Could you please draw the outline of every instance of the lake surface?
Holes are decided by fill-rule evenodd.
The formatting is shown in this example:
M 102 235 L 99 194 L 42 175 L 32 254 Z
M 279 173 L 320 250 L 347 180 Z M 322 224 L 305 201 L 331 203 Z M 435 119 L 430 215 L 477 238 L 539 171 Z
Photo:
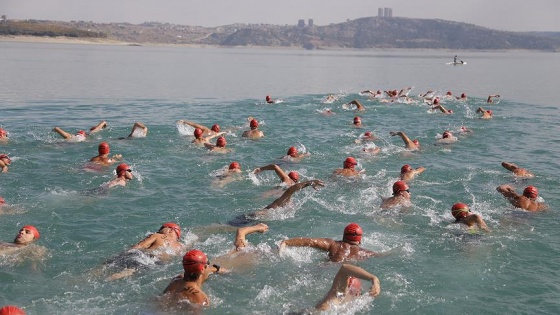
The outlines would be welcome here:
M 320 179 L 327 185 L 318 191 L 308 188 L 295 194 L 289 206 L 262 220 L 271 227 L 267 233 L 248 236 L 257 253 L 255 266 L 212 277 L 203 285 L 213 304 L 204 314 L 286 314 L 313 307 L 328 290 L 340 265 L 326 261 L 326 253 L 306 248 L 290 248 L 279 256 L 277 246 L 282 239 L 301 236 L 340 239 L 345 225 L 356 221 L 364 229 L 363 247 L 380 252 L 392 250 L 387 256 L 354 262 L 379 277 L 383 291 L 377 298 L 361 297 L 352 304 L 333 310 L 332 314 L 555 314 L 560 312 L 558 216 L 559 120 L 557 84 L 560 80 L 560 54 L 530 52 L 460 52 L 458 57 L 468 63 L 462 66 L 447 65 L 457 51 L 309 51 L 258 49 L 104 46 L 0 42 L 0 126 L 9 132 L 10 140 L 0 148 L 13 159 L 8 173 L 0 173 L 0 194 L 15 211 L 0 215 L 0 240 L 10 242 L 22 225 L 33 224 L 42 234 L 35 246 L 47 248 L 47 257 L 35 263 L 0 256 L 0 305 L 17 304 L 31 314 L 181 314 L 184 310 L 161 310 L 157 299 L 172 277 L 182 272 L 181 256 L 167 264 L 150 263 L 130 278 L 109 282 L 97 272 L 105 260 L 123 251 L 170 220 L 181 224 L 184 244 L 205 251 L 211 260 L 231 250 L 234 233 L 203 233 L 205 227 L 228 223 L 232 218 L 263 208 L 275 199 L 270 193 L 280 182 L 273 172 L 252 175 L 253 168 L 278 162 L 285 171 L 298 170 L 301 180 Z M 114 176 L 113 166 L 92 172 L 83 168 L 103 140 L 110 144 L 112 153 L 121 153 L 136 177 L 127 185 L 100 195 L 95 189 Z M 226 131 L 230 154 L 216 155 L 191 144 L 193 130 L 175 125 L 179 118 L 207 125 L 218 124 Z M 383 212 L 378 205 L 388 196 L 403 164 L 427 168 L 410 183 L 413 207 Z M 532 214 L 513 208 L 494 188 L 508 182 L 520 192 L 528 185 L 535 185 L 551 210 Z M 471 233 L 454 223 L 449 208 L 458 201 L 469 203 L 473 212 L 483 216 L 492 233 Z M 451 116 L 433 112 L 417 96 L 429 90 L 468 94 L 468 101 L 444 100 L 444 106 L 455 111 Z M 411 104 L 389 103 L 358 94 L 364 90 L 396 90 L 414 86 L 409 96 L 418 101 Z M 52 130 L 56 125 L 72 133 L 96 125 L 101 120 L 106 120 L 109 127 L 81 143 L 67 143 Z M 364 173 L 360 179 L 351 181 L 330 178 L 347 156 L 354 156 Z M 213 184 L 217 175 L 234 160 L 244 169 L 242 179 L 219 188 Z M 368 130 L 377 135 L 380 154 L 366 155 L 354 140 Z M 266 138 L 254 141 L 242 138 L 248 115 L 257 118 Z M 511 161 L 534 172 L 537 177 L 522 181 L 500 166 L 501 161 Z M 458 131 L 462 125 L 475 131 L 469 134 L 454 133 L 459 141 L 449 146 L 433 145 L 444 130 Z M 401 140 L 388 132 L 401 130 L 422 143 L 420 152 L 405 151 Z M 291 145 L 312 154 L 298 164 L 280 159 Z M 123 140 L 136 120 L 147 124 L 149 131 L 147 138 Z M 356 98 L 368 109 L 358 114 L 342 105 Z M 492 110 L 495 118 L 483 121 L 475 111 L 480 106 Z M 499 104 L 485 104 L 488 94 L 501 94 Z M 359 114 L 365 127 L 357 130 L 350 123 Z M 283 99 L 282 103 L 266 105 L 265 95 Z M 337 94 L 338 100 L 332 103 L 323 102 L 327 94 Z M 321 113 L 329 107 L 335 114 L 328 116 Z

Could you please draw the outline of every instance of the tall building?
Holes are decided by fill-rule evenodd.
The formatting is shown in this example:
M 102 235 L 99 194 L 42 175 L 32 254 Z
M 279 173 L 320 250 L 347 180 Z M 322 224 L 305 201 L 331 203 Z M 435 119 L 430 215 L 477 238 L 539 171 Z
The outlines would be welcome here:
M 392 17 L 392 8 L 384 8 L 384 17 Z
M 300 28 L 304 28 L 305 27 L 305 23 L 304 19 L 299 19 L 298 22 L 297 26 Z
M 313 19 L 308 19 L 308 27 L 313 27 Z
M 384 13 L 383 8 L 378 8 L 378 17 L 383 17 L 384 15 Z

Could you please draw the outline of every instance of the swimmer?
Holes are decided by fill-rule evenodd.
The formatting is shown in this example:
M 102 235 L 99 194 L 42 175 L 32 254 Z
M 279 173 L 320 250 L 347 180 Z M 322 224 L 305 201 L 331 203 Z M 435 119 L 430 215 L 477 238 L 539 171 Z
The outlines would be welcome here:
M 264 137 L 264 133 L 260 130 L 258 130 L 259 123 L 258 122 L 256 119 L 252 119 L 250 122 L 250 130 L 244 131 L 242 135 L 242 137 L 253 139 L 261 138 Z
M 456 97 L 457 100 L 465 101 L 467 100 L 467 96 L 466 93 L 462 93 L 460 97 Z
M 191 143 L 193 143 L 199 145 L 203 145 L 207 143 L 211 143 L 208 141 L 214 138 L 221 136 L 227 133 L 225 132 L 220 132 L 204 137 L 203 138 L 203 133 L 202 129 L 198 128 L 196 128 L 193 133 L 193 134 L 195 138 Z
M 420 144 L 418 140 L 417 139 L 411 140 L 404 132 L 398 131 L 396 132 L 390 132 L 390 135 L 393 136 L 400 136 L 404 143 L 406 148 L 410 150 L 417 150 L 420 148 Z
M 90 162 L 97 164 L 104 165 L 102 166 L 107 166 L 111 165 L 117 161 L 122 159 L 122 155 L 120 154 L 115 155 L 111 158 L 109 158 L 110 148 L 109 144 L 107 142 L 103 142 L 99 144 L 98 149 L 98 155 L 90 159 Z
M 169 305 L 186 303 L 186 305 L 195 307 L 210 306 L 210 300 L 207 294 L 202 290 L 202 286 L 212 273 L 224 273 L 217 264 L 211 265 L 206 255 L 201 251 L 197 249 L 193 249 L 186 253 L 183 257 L 182 261 L 184 273 L 173 278 L 170 284 L 163 290 L 163 298 Z
M 361 119 L 359 116 L 355 116 L 353 120 L 353 126 L 357 128 L 361 128 L 363 127 Z
M 8 171 L 8 166 L 11 165 L 11 160 L 7 154 L 0 154 L 0 166 L 2 169 L 2 173 L 7 173 Z
M 452 110 L 448 110 L 440 104 L 439 99 L 440 98 L 435 98 L 433 102 L 433 106 L 431 108 L 432 110 L 439 109 L 442 113 L 447 114 L 452 114 L 453 112 Z
M 359 138 L 354 141 L 357 143 L 361 143 L 362 141 L 367 142 L 371 142 L 379 139 L 370 131 L 367 131 Z
M 223 173 L 217 176 L 216 175 L 217 179 L 212 182 L 212 186 L 222 188 L 226 185 L 232 182 L 241 178 L 242 171 L 239 163 L 234 161 L 234 162 L 230 163 L 227 170 Z
M 128 137 L 129 138 L 141 138 L 146 137 L 148 132 L 148 128 L 142 123 L 138 122 L 135 122 Z
M 463 133 L 470 133 L 474 132 L 474 131 L 465 126 L 461 126 L 459 130 L 458 131 L 458 132 Z
M 494 94 L 496 95 L 489 95 L 486 102 L 490 104 L 490 103 L 494 103 L 494 98 L 498 98 L 502 97 L 498 94 Z
M 84 130 L 80 130 L 75 134 L 77 135 L 73 135 L 65 131 L 59 127 L 54 127 L 53 131 L 57 133 L 63 137 L 66 140 L 70 142 L 80 142 L 85 141 L 88 135 Z M 92 134 L 97 132 L 107 127 L 107 123 L 105 121 L 101 121 L 100 123 L 95 126 L 91 127 L 90 130 L 89 134 Z
M 123 163 L 118 165 L 116 169 L 116 173 L 117 177 L 110 181 L 102 185 L 103 188 L 110 188 L 116 186 L 126 186 L 127 182 L 133 179 L 133 176 L 132 171 L 129 166 L 125 163 Z
M 8 142 L 9 138 L 8 137 L 8 133 L 5 129 L 1 128 L 0 129 L 0 143 L 4 144 Z
M 20 308 L 12 305 L 7 305 L 0 308 L 0 315 L 26 315 L 26 312 Z
M 532 212 L 547 210 L 548 206 L 545 204 L 537 201 L 538 195 L 538 191 L 536 187 L 532 186 L 527 186 L 524 190 L 522 196 L 516 193 L 512 186 L 504 184 L 497 187 L 497 191 L 501 193 L 514 207 L 523 209 Z
M 409 187 L 406 182 L 402 181 L 398 181 L 394 183 L 392 188 L 393 192 L 393 196 L 382 200 L 382 204 L 380 205 L 381 209 L 387 209 L 396 207 L 403 206 L 407 207 L 411 205 L 410 199 L 411 197 Z
M 326 116 L 330 116 L 336 114 L 329 108 L 325 108 L 324 110 L 320 110 L 318 109 L 317 111 L 322 114 Z
M 271 104 L 273 104 L 275 101 L 269 96 L 271 95 L 267 95 L 265 99 L 266 103 Z
M 416 175 L 420 174 L 425 171 L 425 167 L 419 167 L 415 169 L 414 169 L 408 164 L 406 164 L 401 167 L 400 178 L 401 181 L 407 182 L 413 179 Z
M 180 254 L 185 250 L 185 246 L 180 242 L 181 232 L 180 226 L 177 224 L 172 222 L 168 222 L 163 224 L 157 232 L 149 235 L 141 241 L 131 247 L 129 251 L 126 252 L 125 255 L 121 254 L 120 257 L 110 260 L 111 262 L 117 262 L 120 260 L 127 265 L 123 271 L 111 275 L 107 280 L 115 280 L 130 276 L 138 270 L 135 266 L 128 266 L 139 263 L 136 261 L 130 265 L 125 261 L 129 254 L 134 254 L 130 250 L 140 250 L 145 253 L 162 261 L 169 261 L 172 257 Z
M 304 153 L 299 153 L 296 147 L 293 146 L 289 148 L 286 154 L 287 155 L 283 157 L 283 159 L 292 161 L 293 162 L 298 162 L 302 160 L 303 158 L 312 155 L 308 152 Z
M 203 125 L 190 121 L 178 120 L 177 123 L 181 123 L 185 125 L 188 125 L 194 128 L 198 128 L 202 130 L 203 131 L 203 135 L 213 135 L 220 132 L 220 126 L 216 124 L 212 125 L 211 128 L 209 128 Z
M 493 115 L 493 114 L 492 110 L 485 110 L 481 107 L 479 107 L 476 111 L 477 113 L 481 113 L 483 115 L 479 118 L 484 119 L 491 119 Z
M 210 152 L 215 153 L 220 153 L 224 154 L 232 151 L 230 150 L 232 149 L 226 148 L 227 142 L 225 138 L 226 137 L 221 136 L 219 137 L 218 137 L 215 145 L 208 143 L 204 143 L 204 145 Z
M 297 183 L 288 188 L 281 196 L 263 209 L 246 215 L 244 216 L 253 219 L 267 214 L 270 210 L 283 207 L 289 203 L 293 194 L 306 187 L 312 186 L 316 190 L 318 190 L 318 187 L 324 187 L 324 183 L 320 180 L 310 180 L 303 182 Z
M 354 105 L 356 106 L 356 111 L 364 111 L 366 110 L 365 106 L 364 106 L 357 100 L 353 100 L 346 104 L 347 106 Z
M 490 232 L 486 224 L 480 215 L 471 213 L 470 209 L 466 204 L 462 203 L 457 203 L 452 206 L 451 211 L 452 216 L 456 219 L 455 223 L 459 223 L 467 225 L 467 227 L 472 228 L 477 227 L 487 232 Z
M 356 159 L 352 157 L 347 157 L 343 163 L 343 168 L 335 169 L 333 172 L 332 176 L 354 177 L 360 175 L 362 171 L 358 171 L 354 168 L 357 164 L 357 163 Z
M 534 177 L 534 174 L 527 170 L 523 168 L 518 167 L 516 164 L 508 162 L 502 162 L 501 165 L 506 169 L 512 172 L 515 176 L 520 177 L 526 178 L 530 178 Z
M 358 278 L 371 281 L 372 285 L 368 293 L 370 296 L 375 297 L 381 293 L 380 280 L 374 275 L 357 266 L 346 264 L 342 264 L 334 279 L 331 287 L 326 296 L 316 305 L 315 309 L 322 311 L 328 311 L 334 305 L 338 305 L 350 302 L 357 297 L 361 295 L 361 291 L 362 287 L 361 282 Z
M 356 223 L 351 223 L 344 228 L 342 240 L 338 241 L 328 238 L 314 238 L 300 237 L 283 240 L 280 244 L 279 248 L 279 252 L 282 253 L 286 246 L 305 247 L 310 247 L 322 250 L 328 252 L 328 257 L 331 262 L 342 262 L 350 260 L 359 260 L 374 257 L 379 257 L 384 255 L 370 250 L 368 250 L 360 247 L 363 232 L 361 227 Z
M 280 179 L 286 186 L 291 186 L 298 182 L 299 178 L 299 174 L 295 171 L 291 171 L 287 174 L 281 167 L 276 164 L 270 164 L 265 166 L 257 168 L 252 173 L 257 174 L 263 171 L 271 170 L 275 171 L 276 174 Z
M 453 136 L 453 134 L 449 131 L 445 130 L 447 131 L 444 131 L 441 138 L 436 141 L 436 144 L 449 144 L 453 143 L 457 141 L 457 138 Z
M 27 246 L 36 241 L 40 238 L 40 234 L 36 227 L 31 225 L 26 225 L 21 228 L 15 238 L 13 242 L 0 242 L 0 255 L 10 254 L 14 253 L 18 249 L 20 249 Z

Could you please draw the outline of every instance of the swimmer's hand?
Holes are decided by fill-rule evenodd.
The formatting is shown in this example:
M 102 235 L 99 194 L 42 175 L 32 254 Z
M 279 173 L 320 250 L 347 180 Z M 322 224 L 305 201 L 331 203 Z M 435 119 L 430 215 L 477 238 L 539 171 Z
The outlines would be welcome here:
M 112 159 L 116 160 L 121 159 L 122 159 L 122 155 L 121 154 L 118 154 L 114 155 Z
M 381 290 L 380 286 L 380 282 L 378 278 L 374 276 L 372 280 L 372 286 L 369 291 L 370 296 L 375 297 L 380 294 Z
M 256 174 L 260 173 L 261 172 L 261 168 L 257 168 L 255 169 L 254 169 L 253 173 Z
M 324 187 L 324 182 L 320 180 L 312 180 L 311 182 L 311 186 L 316 190 L 318 190 L 317 186 L 318 187 Z
M 394 132 L 396 131 L 391 131 L 390 134 L 392 136 L 400 135 L 402 133 L 400 131 Z
M 286 245 L 284 241 L 283 241 L 279 244 L 278 248 L 278 252 L 280 256 L 285 250 L 286 246 Z

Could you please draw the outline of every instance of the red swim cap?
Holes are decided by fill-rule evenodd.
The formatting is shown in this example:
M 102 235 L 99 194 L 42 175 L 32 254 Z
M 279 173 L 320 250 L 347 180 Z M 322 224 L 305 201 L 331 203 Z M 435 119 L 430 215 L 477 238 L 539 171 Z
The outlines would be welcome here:
M 452 136 L 452 135 L 449 131 L 445 131 L 442 135 L 443 140 L 444 139 L 453 137 Z
M 229 166 L 229 168 L 230 170 L 235 169 L 240 169 L 240 164 L 237 162 L 232 162 Z
M 5 204 L 5 199 L 1 197 L 0 198 L 0 204 Z
M 211 128 L 211 130 L 217 133 L 218 132 L 220 132 L 220 126 L 216 124 L 214 124 Z
M 452 95 L 452 92 L 451 91 L 447 91 L 446 95 Z
M 450 114 L 454 113 L 453 112 L 453 110 L 452 111 L 451 109 L 446 111 Z
M 252 119 L 250 122 L 250 127 L 251 129 L 255 129 L 258 128 L 258 124 L 259 125 L 257 120 L 256 119 Z
M 81 130 L 77 132 L 77 134 L 85 136 L 87 136 L 86 132 L 83 130 Z
M 297 182 L 299 179 L 299 174 L 295 171 L 291 171 L 290 173 L 289 171 L 288 177 L 289 177 L 295 182 Z
M 345 227 L 343 235 L 343 241 L 346 241 L 361 242 L 363 232 L 361 227 L 356 223 L 351 223 Z
M 26 229 L 30 230 L 33 234 L 34 235 L 34 239 L 36 240 L 40 238 L 40 234 L 36 227 L 35 226 L 27 225 L 25 226 L 23 226 L 22 229 Z
M 359 116 L 355 116 L 353 122 L 355 123 L 353 124 L 357 124 L 361 123 L 361 118 Z
M 393 196 L 401 191 L 405 191 L 409 189 L 409 186 L 403 181 L 398 181 L 393 184 Z
M 469 212 L 470 212 L 468 205 L 467 205 L 463 203 L 457 203 L 453 205 L 451 211 L 452 216 L 458 220 L 459 219 L 465 217 L 467 217 Z
M 166 222 L 168 223 L 164 223 L 160 229 L 165 228 L 163 227 L 168 227 L 172 229 L 173 229 L 177 236 L 177 238 L 180 238 L 181 234 L 181 230 L 179 225 L 175 223 L 171 222 Z
M 266 101 L 269 101 L 271 98 L 268 94 L 266 97 Z
M 461 95 L 461 98 L 465 98 L 466 96 L 465 92 L 464 94 L 463 92 Z
M 193 133 L 196 139 L 202 138 L 201 137 L 203 133 L 202 129 L 198 128 L 197 127 L 194 131 L 194 133 Z
M 434 106 L 435 105 L 439 104 L 439 98 L 435 98 L 433 101 Z
M 372 132 L 371 131 L 367 131 L 366 133 L 365 131 L 364 137 L 372 137 Z
M 349 277 L 348 280 L 348 293 L 353 296 L 359 296 L 361 295 L 362 285 L 360 279 L 353 277 Z
M 206 255 L 201 251 L 195 249 L 188 252 L 184 255 L 182 261 L 185 274 L 201 274 L 204 270 L 204 266 L 208 264 L 208 259 Z
M 531 199 L 536 199 L 538 196 L 538 191 L 536 187 L 532 186 L 528 186 L 524 189 L 523 193 L 523 197 L 524 196 Z
M 292 157 L 296 157 L 298 152 L 296 148 L 293 146 L 288 149 L 287 154 L 288 155 Z
M 420 145 L 419 141 L 417 139 L 413 139 L 415 140 L 412 140 L 413 144 L 418 145 L 416 146 Z
M 130 168 L 126 163 L 122 163 L 117 166 L 116 171 L 117 176 L 122 176 L 121 173 L 125 172 L 130 170 Z
M 220 138 L 219 136 L 216 142 L 216 146 L 221 147 L 225 147 L 227 143 L 226 139 L 224 137 L 220 136 Z
M 108 143 L 106 142 L 101 142 L 98 147 L 98 151 L 100 155 L 108 154 L 110 152 L 110 148 Z
M 0 137 L 6 137 L 8 134 L 3 128 L 0 128 Z
M 412 170 L 412 167 L 410 165 L 406 164 L 402 166 L 401 169 L 401 174 Z
M 493 114 L 492 110 L 487 110 L 487 112 L 490 116 L 491 115 Z
M 343 167 L 346 168 L 354 168 L 355 165 L 357 165 L 357 161 L 352 157 L 347 157 L 343 164 Z
M 0 315 L 26 315 L 25 311 L 15 306 L 11 305 L 9 305 L 2 307 L 0 310 Z

